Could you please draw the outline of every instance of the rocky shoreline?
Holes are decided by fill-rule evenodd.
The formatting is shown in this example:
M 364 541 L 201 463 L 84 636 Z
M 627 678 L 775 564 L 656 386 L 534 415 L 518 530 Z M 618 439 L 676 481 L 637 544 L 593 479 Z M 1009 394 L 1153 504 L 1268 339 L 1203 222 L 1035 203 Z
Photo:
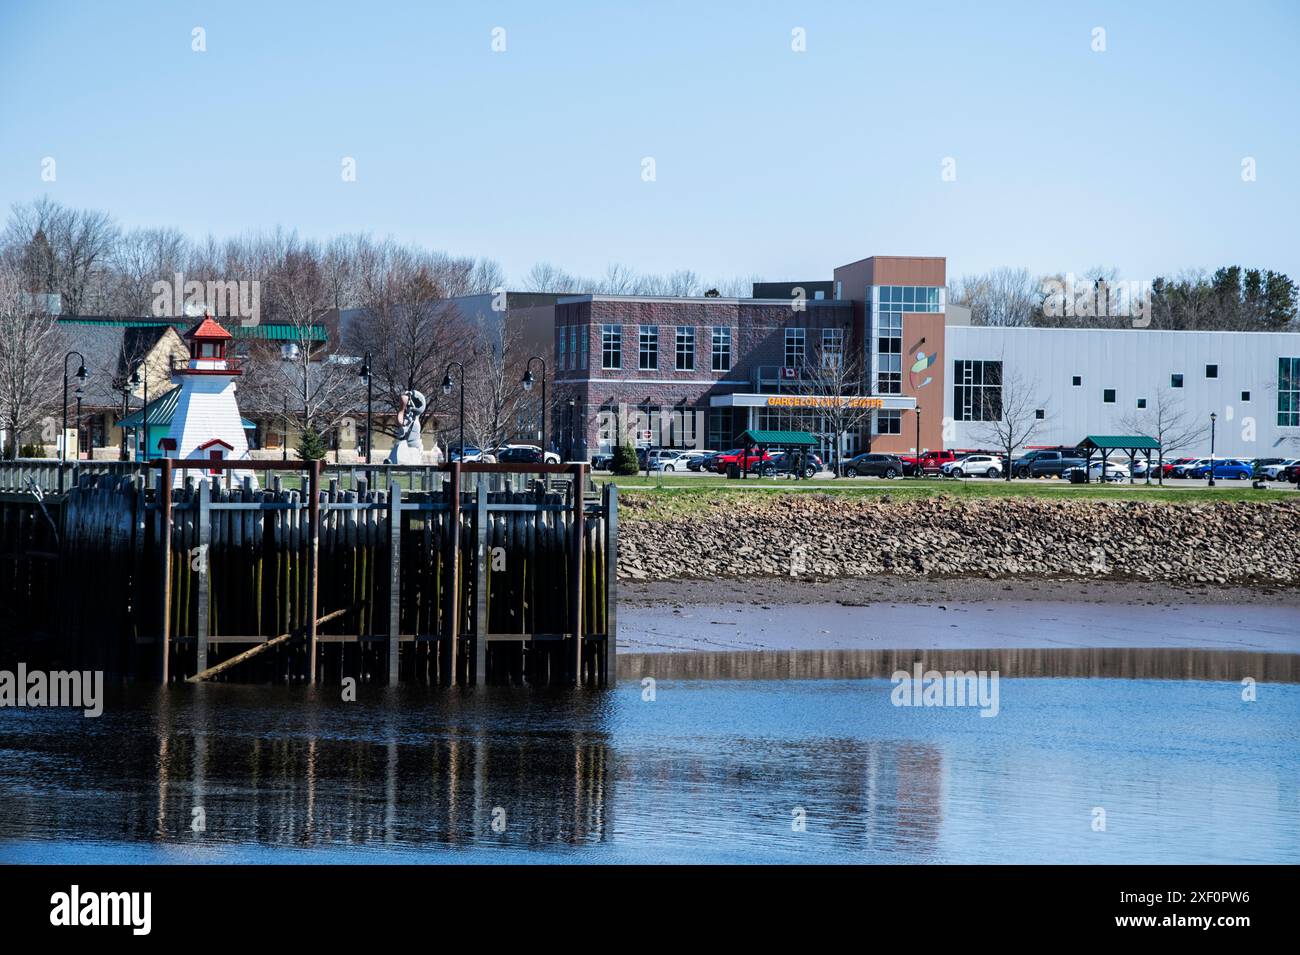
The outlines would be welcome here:
M 685 518 L 652 517 L 650 503 L 631 493 L 621 499 L 619 579 L 638 581 L 778 578 L 792 582 L 849 578 L 920 580 L 983 578 L 992 581 L 1060 579 L 1156 582 L 1176 585 L 1293 587 L 1300 583 L 1300 501 L 1183 503 L 1035 498 L 858 498 L 809 493 L 800 495 L 746 496 L 711 502 Z

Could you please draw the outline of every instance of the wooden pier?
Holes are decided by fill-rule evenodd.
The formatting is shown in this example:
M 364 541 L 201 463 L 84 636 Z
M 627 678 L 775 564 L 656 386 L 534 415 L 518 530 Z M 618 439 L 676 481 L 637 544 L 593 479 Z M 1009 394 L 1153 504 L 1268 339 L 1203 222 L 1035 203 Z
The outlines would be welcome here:
M 490 683 L 608 685 L 616 680 L 617 489 L 592 490 L 586 465 L 455 464 L 444 466 L 332 466 L 317 462 L 180 462 L 164 459 L 142 464 L 103 462 L 75 470 L 64 494 L 56 494 L 58 462 L 0 462 L 0 654 L 8 642 L 64 666 L 99 669 L 140 679 L 304 682 L 428 682 L 446 686 Z

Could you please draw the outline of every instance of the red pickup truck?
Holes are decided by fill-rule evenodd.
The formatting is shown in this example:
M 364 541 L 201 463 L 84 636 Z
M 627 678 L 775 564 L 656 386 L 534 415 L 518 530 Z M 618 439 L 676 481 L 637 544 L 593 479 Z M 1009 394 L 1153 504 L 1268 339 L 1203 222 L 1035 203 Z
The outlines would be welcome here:
M 772 460 L 772 456 L 765 451 L 751 451 L 747 456 L 743 450 L 737 450 L 718 455 L 715 461 L 715 466 L 718 473 L 725 474 L 729 465 L 734 464 L 743 471 L 758 471 L 762 463 Z
M 936 474 L 940 473 L 943 465 L 955 461 L 958 456 L 956 452 L 951 450 L 931 450 L 923 453 L 920 457 L 920 468 L 923 472 Z

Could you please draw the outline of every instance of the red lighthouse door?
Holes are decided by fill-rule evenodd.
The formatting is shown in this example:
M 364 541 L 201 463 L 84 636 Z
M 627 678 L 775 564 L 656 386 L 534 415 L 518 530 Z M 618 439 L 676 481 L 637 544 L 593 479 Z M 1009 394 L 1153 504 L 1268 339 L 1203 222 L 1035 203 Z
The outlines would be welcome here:
M 218 449 L 208 451 L 208 455 L 210 462 L 221 462 L 223 459 L 223 452 Z M 216 475 L 221 473 L 220 469 L 216 468 L 211 468 L 209 473 L 212 475 Z

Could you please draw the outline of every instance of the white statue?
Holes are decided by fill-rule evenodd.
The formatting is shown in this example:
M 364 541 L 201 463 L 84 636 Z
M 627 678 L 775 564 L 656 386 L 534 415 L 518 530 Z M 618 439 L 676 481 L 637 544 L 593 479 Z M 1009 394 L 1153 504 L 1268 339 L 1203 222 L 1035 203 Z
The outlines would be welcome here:
M 402 393 L 399 406 L 399 427 L 397 437 L 386 463 L 418 465 L 424 462 L 420 417 L 427 407 L 427 399 L 420 391 L 412 389 Z

